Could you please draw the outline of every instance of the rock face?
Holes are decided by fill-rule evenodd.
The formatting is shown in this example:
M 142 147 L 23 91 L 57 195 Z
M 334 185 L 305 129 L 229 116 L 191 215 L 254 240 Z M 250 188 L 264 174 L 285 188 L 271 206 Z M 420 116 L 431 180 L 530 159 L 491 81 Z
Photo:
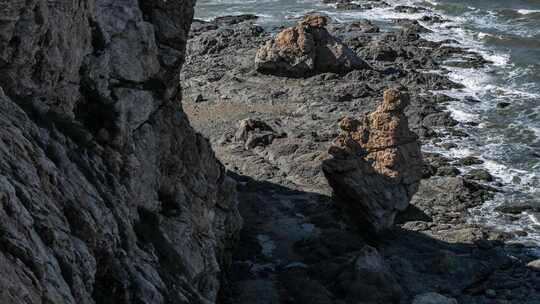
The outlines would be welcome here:
M 409 103 L 408 95 L 392 89 L 384 92 L 384 100 L 375 111 L 360 120 L 345 117 L 340 123 L 341 133 L 329 150 L 331 157 L 323 163 L 323 170 L 330 184 L 334 190 L 334 194 L 352 210 L 355 217 L 369 224 L 377 232 L 391 228 L 397 212 L 405 209 L 417 189 L 422 176 L 423 165 L 419 142 L 416 135 L 409 130 L 407 119 L 404 114 L 404 110 Z
M 341 73 L 346 73 L 353 70 L 362 69 L 367 69 L 370 67 L 349 48 L 339 40 L 333 36 L 326 30 L 327 18 L 322 16 L 313 15 L 306 17 L 294 27 L 287 28 L 279 33 L 258 50 L 255 61 L 258 70 L 262 72 L 276 75 L 296 77 L 303 77 L 318 73 L 330 72 Z
M 179 72 L 183 63 L 187 36 L 193 15 L 194 0 L 172 0 L 164 1 L 134 0 L 58 1 L 30 0 L 0 2 L 0 252 L 0 303 L 210 303 L 216 300 L 222 271 L 230 259 L 230 246 L 235 239 L 241 223 L 236 207 L 234 184 L 226 175 L 206 140 L 191 128 L 180 104 Z
M 361 250 L 354 263 L 353 271 L 355 275 L 351 277 L 351 284 L 347 291 L 352 294 L 350 298 L 361 298 L 368 302 L 377 303 L 394 303 L 398 302 L 404 297 L 404 293 L 401 287 L 396 280 L 390 268 L 375 248 L 366 245 Z M 346 273 L 341 275 L 348 275 Z

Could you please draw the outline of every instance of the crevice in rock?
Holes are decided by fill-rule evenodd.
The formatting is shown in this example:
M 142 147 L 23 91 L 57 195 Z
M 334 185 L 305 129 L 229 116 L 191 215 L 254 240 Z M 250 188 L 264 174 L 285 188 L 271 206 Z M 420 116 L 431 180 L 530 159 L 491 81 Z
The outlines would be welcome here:
M 131 303 L 126 290 L 129 287 L 124 284 L 129 280 L 121 276 L 127 276 L 119 265 L 117 260 L 107 252 L 100 257 L 95 258 L 97 263 L 94 287 L 92 296 L 96 304 L 126 304 Z
M 80 121 L 92 134 L 96 135 L 100 132 L 102 133 L 107 132 L 109 138 L 112 138 L 118 134 L 119 130 L 116 122 L 120 114 L 118 113 L 113 104 L 105 103 L 96 91 L 82 85 L 80 91 L 84 98 L 84 100 L 79 101 L 76 106 L 74 112 L 76 120 Z
M 91 38 L 91 42 L 93 49 L 93 54 L 94 56 L 98 56 L 105 50 L 107 42 L 102 30 L 99 24 L 92 19 L 89 18 L 88 22 L 91 28 L 91 33 L 92 31 Z
M 164 191 L 160 191 L 158 194 L 158 198 L 161 203 L 161 209 L 160 213 L 165 216 L 170 217 L 172 217 L 179 216 L 181 212 L 181 208 L 180 204 L 177 199 L 174 195 L 169 193 L 165 193 Z
M 165 281 L 168 286 L 177 285 L 181 274 L 185 273 L 186 266 L 183 263 L 182 258 L 172 246 L 170 242 L 160 229 L 160 219 L 159 215 L 144 208 L 138 208 L 139 217 L 139 221 L 135 224 L 134 229 L 139 241 L 144 249 L 147 246 L 151 246 L 158 258 L 160 266 L 158 270 L 162 279 Z M 168 303 L 170 294 L 162 294 L 165 299 L 165 303 Z

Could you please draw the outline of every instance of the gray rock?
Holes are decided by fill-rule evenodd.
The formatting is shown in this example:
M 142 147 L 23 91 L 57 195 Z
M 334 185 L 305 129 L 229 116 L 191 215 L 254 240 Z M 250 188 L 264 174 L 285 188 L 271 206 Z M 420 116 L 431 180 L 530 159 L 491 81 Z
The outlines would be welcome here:
M 273 128 L 264 122 L 259 120 L 250 119 L 246 119 L 239 122 L 238 127 L 234 136 L 235 141 L 244 142 L 246 150 L 252 149 L 256 147 L 264 147 L 272 144 L 275 139 L 285 137 L 285 134 L 280 134 L 276 132 Z
M 188 30 L 193 16 L 193 0 L 160 1 L 59 1 L 31 0 L 0 4 L 0 139 L 0 232 L 0 303 L 210 303 L 216 300 L 223 271 L 227 269 L 233 244 L 241 225 L 236 203 L 235 187 L 214 155 L 207 141 L 193 130 L 179 105 L 180 91 L 178 79 L 184 56 Z
M 467 178 L 474 180 L 489 182 L 493 181 L 495 179 L 494 178 L 487 170 L 483 169 L 474 169 L 465 175 L 466 179 Z
M 440 294 L 432 292 L 428 293 L 416 296 L 413 301 L 412 304 L 456 304 L 458 303 L 455 299 L 446 297 Z
M 400 299 L 404 297 L 404 292 L 396 280 L 390 268 L 375 248 L 367 245 L 361 249 L 359 255 L 355 258 L 353 273 L 350 281 L 344 280 L 337 284 L 347 284 L 346 291 L 352 299 L 362 299 L 363 301 L 377 303 L 398 303 Z M 347 271 L 340 276 L 344 277 L 348 275 Z
M 458 168 L 451 166 L 442 166 L 444 167 L 439 167 L 436 174 L 439 176 L 457 176 L 461 173 Z
M 540 272 L 540 259 L 539 259 L 528 263 L 527 266 L 528 267 L 538 272 Z
M 476 157 L 472 156 L 468 156 L 464 158 L 459 160 L 458 163 L 463 165 L 466 166 L 470 166 L 474 165 L 483 164 L 484 162 Z
M 519 214 L 526 211 L 540 212 L 540 201 L 536 200 L 524 201 L 508 200 L 496 207 L 495 210 L 501 212 L 511 214 Z

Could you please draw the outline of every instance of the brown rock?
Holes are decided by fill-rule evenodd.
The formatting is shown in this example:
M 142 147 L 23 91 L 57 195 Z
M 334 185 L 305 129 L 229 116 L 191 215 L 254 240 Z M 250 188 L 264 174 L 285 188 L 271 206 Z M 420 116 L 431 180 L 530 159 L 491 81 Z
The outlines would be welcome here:
M 417 189 L 422 176 L 422 159 L 419 142 L 416 135 L 410 131 L 404 109 L 409 103 L 409 96 L 396 90 L 387 90 L 384 94 L 384 100 L 375 111 L 359 120 L 348 118 L 343 119 L 340 124 L 342 131 L 329 150 L 331 158 L 323 162 L 323 169 L 330 184 L 334 190 L 334 194 L 350 208 L 354 217 L 358 219 L 363 223 L 368 224 L 377 232 L 391 228 L 397 212 L 405 209 Z
M 327 31 L 325 27 L 328 21 L 326 17 L 318 15 L 311 16 L 307 16 L 294 27 L 287 28 L 279 33 L 258 50 L 255 62 L 258 70 L 265 73 L 283 76 L 298 77 L 304 77 L 317 73 L 328 72 L 345 73 L 355 69 L 365 69 L 370 67 L 350 49 Z

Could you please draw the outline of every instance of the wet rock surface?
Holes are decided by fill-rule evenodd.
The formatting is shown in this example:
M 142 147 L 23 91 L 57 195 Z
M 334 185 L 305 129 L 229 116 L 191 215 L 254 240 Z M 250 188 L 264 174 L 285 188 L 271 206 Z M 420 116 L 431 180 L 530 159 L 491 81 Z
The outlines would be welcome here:
M 181 98 L 178 78 L 184 59 L 187 35 L 193 15 L 194 0 L 153 1 L 4 1 L 0 3 L 0 240 L 0 303 L 213 303 L 217 298 L 224 272 L 231 260 L 231 249 L 241 227 L 234 184 L 216 158 L 207 140 L 192 129 L 180 105 Z
M 417 21 L 396 20 L 400 28 L 393 30 L 381 29 L 366 19 L 344 24 L 328 20 L 326 30 L 346 45 L 372 68 L 340 73 L 328 72 L 291 77 L 258 72 L 254 59 L 258 51 L 281 30 L 269 31 L 248 21 L 227 26 L 208 21 L 204 30 L 197 30 L 188 43 L 188 55 L 181 79 L 185 85 L 184 107 L 194 126 L 210 139 L 218 157 L 226 166 L 237 181 L 241 213 L 245 222 L 231 277 L 231 283 L 223 294 L 223 303 L 404 303 L 438 301 L 465 303 L 535 303 L 539 301 L 538 275 L 528 264 L 534 260 L 523 246 L 505 242 L 512 236 L 469 222 L 475 209 L 498 192 L 496 181 L 487 181 L 483 173 L 469 174 L 479 159 L 451 159 L 434 152 L 423 152 L 422 180 L 408 207 L 396 216 L 394 229 L 378 236 L 358 226 L 349 212 L 332 198 L 332 189 L 322 169 L 322 163 L 330 158 L 329 149 L 340 132 L 337 126 L 345 117 L 362 117 L 375 111 L 385 90 L 393 87 L 408 93 L 411 104 L 404 110 L 410 130 L 416 134 L 423 145 L 451 149 L 442 139 L 454 136 L 468 136 L 443 107 L 453 99 L 432 90 L 459 89 L 462 85 L 449 81 L 440 63 L 453 56 L 463 57 L 462 65 L 473 67 L 487 63 L 478 55 L 462 49 L 422 39 L 421 34 L 427 31 Z M 246 146 L 245 138 L 252 136 L 260 144 Z M 255 128 L 246 128 L 244 121 L 254 122 Z M 348 1 L 338 1 L 345 5 L 356 4 Z M 205 102 L 196 102 L 201 95 Z

